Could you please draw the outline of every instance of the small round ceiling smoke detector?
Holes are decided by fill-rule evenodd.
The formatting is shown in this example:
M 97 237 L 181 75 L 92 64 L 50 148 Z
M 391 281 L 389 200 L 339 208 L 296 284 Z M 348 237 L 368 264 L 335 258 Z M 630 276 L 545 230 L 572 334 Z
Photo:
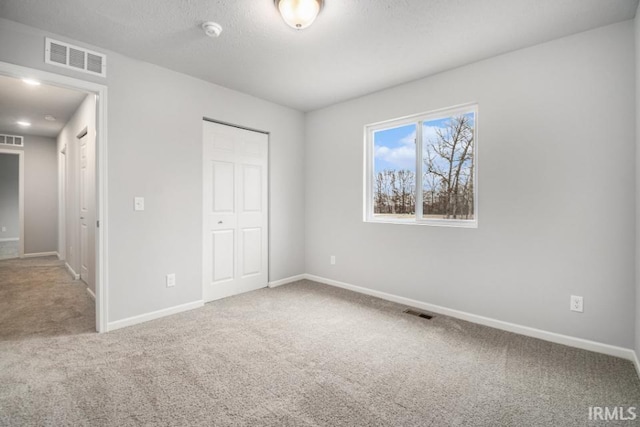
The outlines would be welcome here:
M 219 37 L 222 31 L 222 26 L 217 23 L 210 21 L 202 24 L 202 28 L 207 36 L 210 37 L 214 38 Z

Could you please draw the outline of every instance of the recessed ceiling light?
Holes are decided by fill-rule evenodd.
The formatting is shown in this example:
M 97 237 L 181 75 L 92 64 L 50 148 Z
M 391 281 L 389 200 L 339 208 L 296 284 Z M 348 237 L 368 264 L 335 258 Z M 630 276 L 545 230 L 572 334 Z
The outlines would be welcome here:
M 38 86 L 42 84 L 38 81 L 33 79 L 27 78 L 25 78 L 21 80 L 26 84 L 32 86 Z
M 44 118 L 46 119 L 44 120 L 51 121 L 56 121 L 56 118 L 54 116 L 50 115 L 46 115 Z
M 17 121 L 17 124 L 22 127 L 27 127 L 31 126 L 31 123 L 27 121 Z

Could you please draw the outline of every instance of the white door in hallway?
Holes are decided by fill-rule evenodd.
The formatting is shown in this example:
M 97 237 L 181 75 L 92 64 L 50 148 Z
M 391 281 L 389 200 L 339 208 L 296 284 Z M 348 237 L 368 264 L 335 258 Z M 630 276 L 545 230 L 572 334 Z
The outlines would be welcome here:
M 95 206 L 95 140 L 91 129 L 85 129 L 78 137 L 80 165 L 79 188 L 80 216 L 80 277 L 88 286 L 91 291 L 95 293 L 95 227 L 96 223 Z
M 203 188 L 204 192 L 203 245 L 203 295 L 206 302 L 265 287 L 268 281 L 268 135 L 262 133 L 210 122 L 203 121 Z

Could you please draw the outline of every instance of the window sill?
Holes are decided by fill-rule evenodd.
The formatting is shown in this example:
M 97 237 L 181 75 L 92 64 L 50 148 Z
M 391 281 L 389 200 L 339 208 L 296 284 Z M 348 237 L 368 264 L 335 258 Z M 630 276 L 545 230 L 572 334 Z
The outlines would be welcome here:
M 443 227 L 466 228 L 478 228 L 478 220 L 445 220 L 447 219 L 439 220 L 418 220 L 412 219 L 402 220 L 400 219 L 368 218 L 363 221 L 367 223 L 393 224 L 404 225 L 430 226 Z

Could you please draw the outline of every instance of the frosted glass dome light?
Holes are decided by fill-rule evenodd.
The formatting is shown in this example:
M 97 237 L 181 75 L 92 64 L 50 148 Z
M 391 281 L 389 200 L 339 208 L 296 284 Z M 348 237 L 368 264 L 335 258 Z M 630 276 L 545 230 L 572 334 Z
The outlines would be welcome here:
M 322 6 L 323 0 L 275 0 L 279 11 L 284 21 L 290 26 L 296 29 L 303 29 L 309 27 L 315 20 Z

